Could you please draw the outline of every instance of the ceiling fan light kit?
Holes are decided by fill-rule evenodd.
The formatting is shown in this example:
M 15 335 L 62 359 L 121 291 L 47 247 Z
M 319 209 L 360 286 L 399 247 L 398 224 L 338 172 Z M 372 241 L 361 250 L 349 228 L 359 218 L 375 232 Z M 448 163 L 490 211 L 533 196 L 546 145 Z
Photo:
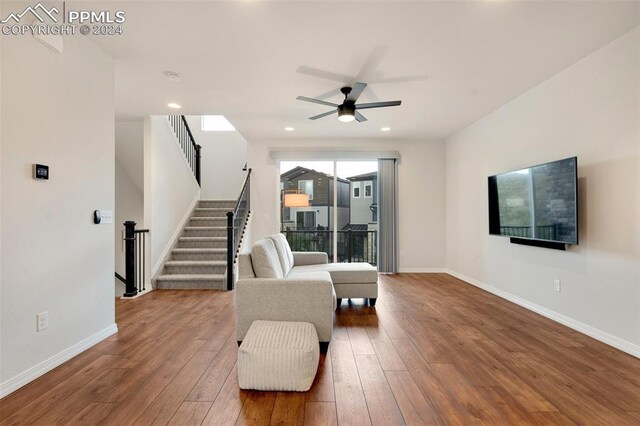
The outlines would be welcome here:
M 350 101 L 346 101 L 342 105 L 337 106 L 338 112 L 338 120 L 342 122 L 350 122 L 355 120 L 355 103 Z
M 353 87 L 343 87 L 339 90 L 344 94 L 345 98 L 342 104 L 337 104 L 318 99 L 299 96 L 296 98 L 299 100 L 333 107 L 336 109 L 308 118 L 314 120 L 334 114 L 337 110 L 338 116 L 338 120 L 342 122 L 350 122 L 356 120 L 360 122 L 368 121 L 361 113 L 356 110 L 361 109 L 366 109 L 396 106 L 401 105 L 401 101 L 393 101 L 375 102 L 360 104 L 356 104 L 357 100 L 367 86 L 366 83 L 356 82 Z

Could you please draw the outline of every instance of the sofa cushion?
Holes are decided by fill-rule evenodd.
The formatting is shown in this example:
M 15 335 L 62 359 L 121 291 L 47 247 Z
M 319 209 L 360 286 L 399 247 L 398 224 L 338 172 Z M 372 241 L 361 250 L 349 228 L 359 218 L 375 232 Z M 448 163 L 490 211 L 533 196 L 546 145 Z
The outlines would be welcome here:
M 284 276 L 277 251 L 272 240 L 268 239 L 263 239 L 258 241 L 252 246 L 251 253 L 251 258 L 255 274 L 257 278 L 283 278 Z
M 252 278 L 256 278 L 256 276 L 253 267 L 250 253 L 238 253 L 238 279 Z
M 331 276 L 332 282 L 335 284 L 362 283 L 376 283 L 378 279 L 378 274 L 376 268 L 367 263 L 361 262 L 356 263 L 332 263 L 301 266 L 294 266 L 291 273 L 291 277 L 302 273 L 316 271 L 327 271 Z
M 294 264 L 294 260 L 293 255 L 288 242 L 286 238 L 283 234 L 279 233 L 267 237 L 272 240 L 276 248 L 283 271 L 285 277 L 289 274 Z

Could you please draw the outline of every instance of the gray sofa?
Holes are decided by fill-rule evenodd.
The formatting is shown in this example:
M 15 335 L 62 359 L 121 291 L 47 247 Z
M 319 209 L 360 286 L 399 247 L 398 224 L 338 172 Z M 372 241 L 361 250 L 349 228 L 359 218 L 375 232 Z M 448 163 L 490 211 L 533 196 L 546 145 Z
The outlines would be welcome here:
M 238 342 L 242 341 L 253 321 L 258 320 L 287 321 L 302 321 L 314 324 L 320 342 L 327 344 L 331 340 L 333 324 L 333 313 L 342 298 L 368 298 L 370 305 L 374 306 L 377 296 L 377 270 L 367 263 L 329 263 L 325 252 L 292 252 L 284 234 L 275 234 L 254 243 L 250 253 L 239 254 L 238 259 L 239 276 L 236 286 L 236 304 L 237 310 L 236 333 Z

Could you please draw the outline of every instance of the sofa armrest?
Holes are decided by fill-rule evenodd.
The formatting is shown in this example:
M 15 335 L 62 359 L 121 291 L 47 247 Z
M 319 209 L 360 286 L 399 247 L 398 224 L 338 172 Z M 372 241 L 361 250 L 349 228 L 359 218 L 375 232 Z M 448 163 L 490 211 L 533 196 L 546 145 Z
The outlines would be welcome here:
M 303 279 L 298 277 L 289 279 L 265 278 L 243 279 L 238 280 L 236 284 L 236 334 L 238 342 L 243 339 L 254 320 L 288 321 L 295 321 L 308 322 L 314 324 L 320 341 L 327 342 L 331 340 L 333 324 L 333 315 L 335 308 L 335 293 L 330 276 L 327 272 L 308 273 Z
M 301 266 L 319 264 L 328 264 L 328 257 L 327 253 L 323 252 L 292 252 L 294 260 L 294 266 Z

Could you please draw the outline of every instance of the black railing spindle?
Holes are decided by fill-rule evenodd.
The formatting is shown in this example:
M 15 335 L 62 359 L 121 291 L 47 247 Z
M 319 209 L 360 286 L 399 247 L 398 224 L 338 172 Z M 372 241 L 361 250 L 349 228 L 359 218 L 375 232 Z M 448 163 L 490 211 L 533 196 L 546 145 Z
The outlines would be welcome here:
M 233 290 L 234 284 L 234 278 L 233 273 L 239 242 L 241 241 L 242 235 L 246 227 L 248 218 L 250 214 L 250 183 L 251 169 L 249 168 L 242 188 L 233 211 L 227 212 L 227 290 Z
M 201 187 L 201 146 L 196 143 L 185 116 L 172 116 L 168 116 L 168 122 L 172 128 L 189 166 L 197 182 Z

